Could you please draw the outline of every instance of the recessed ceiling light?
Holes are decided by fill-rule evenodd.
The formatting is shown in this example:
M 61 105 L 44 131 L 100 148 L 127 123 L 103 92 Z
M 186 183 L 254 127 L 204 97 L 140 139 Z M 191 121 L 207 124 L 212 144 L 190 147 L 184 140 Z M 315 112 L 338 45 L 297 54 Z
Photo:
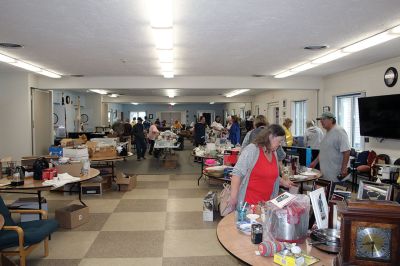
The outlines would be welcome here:
M 115 98 L 119 96 L 118 94 L 110 94 L 109 97 Z
M 210 102 L 210 104 L 214 104 L 216 102 Z
M 173 106 L 177 103 L 170 103 L 171 106 Z
M 98 89 L 90 89 L 91 92 L 93 92 L 104 95 L 107 95 L 109 93 L 107 91 Z
M 12 43 L 0 43 L 0 47 L 3 48 L 12 49 L 23 48 L 23 45 Z
M 322 50 L 328 48 L 328 46 L 326 45 L 312 45 L 304 47 L 304 49 L 314 51 Z
M 135 102 L 133 102 L 130 104 L 137 105 L 139 104 Z

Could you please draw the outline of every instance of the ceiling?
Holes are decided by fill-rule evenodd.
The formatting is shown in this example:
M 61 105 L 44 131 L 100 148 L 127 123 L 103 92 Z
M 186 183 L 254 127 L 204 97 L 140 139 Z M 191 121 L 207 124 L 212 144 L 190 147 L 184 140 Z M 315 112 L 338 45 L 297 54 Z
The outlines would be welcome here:
M 174 0 L 175 65 L 176 77 L 224 76 L 231 77 L 249 77 L 256 74 L 270 76 L 308 60 L 313 59 L 387 29 L 400 24 L 400 2 L 396 0 L 304 0 L 300 1 L 294 0 L 281 1 L 271 0 L 237 0 L 221 1 L 199 0 Z M 9 42 L 25 45 L 22 49 L 0 49 L 0 52 L 67 75 L 104 76 L 133 76 L 160 77 L 160 72 L 149 22 L 149 14 L 145 0 L 138 1 L 126 0 L 34 0 L 2 0 L 0 12 L 0 42 Z M 400 56 L 400 38 L 300 73 L 295 76 L 324 76 L 391 58 Z M 198 89 L 186 92 L 192 95 L 199 94 L 217 95 L 226 91 L 204 91 Z M 328 49 L 321 51 L 310 51 L 302 49 L 308 45 L 321 45 L 327 45 Z M 0 72 L 21 71 L 0 62 Z M 139 93 L 149 93 L 148 90 L 135 90 L 135 96 Z M 251 90 L 247 95 L 255 94 Z

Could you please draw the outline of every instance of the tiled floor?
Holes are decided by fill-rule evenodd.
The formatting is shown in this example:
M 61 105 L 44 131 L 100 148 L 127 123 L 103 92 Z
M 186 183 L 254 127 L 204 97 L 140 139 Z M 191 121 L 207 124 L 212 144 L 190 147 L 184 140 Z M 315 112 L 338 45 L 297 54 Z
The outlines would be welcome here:
M 60 229 L 53 234 L 49 243 L 50 251 L 48 258 L 42 258 L 43 249 L 39 246 L 28 258 L 28 265 L 166 265 L 239 265 L 239 262 L 225 251 L 216 238 L 216 228 L 218 221 L 210 222 L 202 222 L 202 199 L 209 190 L 218 190 L 219 186 L 212 186 L 203 182 L 197 187 L 197 175 L 163 174 L 165 175 L 137 175 L 138 183 L 136 188 L 129 192 L 106 191 L 103 196 L 87 196 L 83 199 L 90 209 L 90 222 L 72 230 Z M 47 192 L 45 196 L 49 204 L 49 216 L 54 218 L 54 210 L 72 203 L 79 203 L 74 196 L 65 196 L 61 193 Z M 7 203 L 17 196 L 4 196 Z

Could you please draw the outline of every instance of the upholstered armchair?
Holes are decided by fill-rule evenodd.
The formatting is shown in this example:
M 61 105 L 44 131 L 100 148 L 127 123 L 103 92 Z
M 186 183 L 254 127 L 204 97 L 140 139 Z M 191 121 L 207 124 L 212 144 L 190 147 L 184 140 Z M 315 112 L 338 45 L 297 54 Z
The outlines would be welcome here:
M 47 212 L 43 210 L 9 210 L 0 196 L 0 214 L 4 220 L 4 225 L 0 230 L 0 253 L 6 256 L 20 256 L 20 266 L 26 266 L 26 256 L 30 254 L 34 248 L 36 248 L 42 241 L 44 244 L 44 257 L 48 256 L 48 239 L 51 233 L 57 230 L 58 226 L 58 222 L 53 219 L 47 219 Z M 11 216 L 11 213 L 17 213 L 21 214 L 26 213 L 30 213 L 41 214 L 42 218 L 41 220 L 31 221 L 27 222 L 15 223 Z

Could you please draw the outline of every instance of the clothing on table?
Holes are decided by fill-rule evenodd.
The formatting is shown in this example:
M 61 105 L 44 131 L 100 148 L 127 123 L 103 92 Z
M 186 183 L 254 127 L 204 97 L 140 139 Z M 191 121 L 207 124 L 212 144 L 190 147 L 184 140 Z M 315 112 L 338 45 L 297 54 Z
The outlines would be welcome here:
M 324 136 L 324 134 L 322 130 L 319 127 L 315 126 L 311 126 L 306 129 L 304 137 L 304 143 L 305 147 L 309 147 L 313 149 L 319 149 L 320 145 L 321 142 Z
M 179 122 L 175 122 L 172 127 L 172 128 L 176 129 L 180 129 L 178 130 L 182 129 L 182 126 L 180 122 L 178 121 Z
M 320 144 L 319 160 L 321 172 L 324 178 L 325 179 L 330 180 L 334 182 L 338 182 L 337 176 L 341 173 L 343 157 L 343 152 L 350 151 L 350 146 L 347 133 L 342 127 L 336 125 L 328 131 L 325 135 Z
M 263 150 L 263 148 L 259 147 L 259 155 L 256 164 L 252 170 L 250 175 L 245 197 L 245 201 L 249 204 L 257 204 L 261 201 L 266 201 L 270 200 L 271 195 L 273 191 L 274 184 L 279 174 L 278 168 L 277 159 L 274 153 L 272 153 L 271 160 L 270 162 Z
M 290 128 L 289 130 L 286 126 L 282 126 L 285 132 L 285 136 L 286 146 L 291 147 L 293 144 L 293 136 L 290 130 Z
M 199 122 L 195 124 L 194 129 L 194 135 L 195 143 L 194 143 L 196 147 L 200 145 L 205 145 L 206 138 L 205 134 L 206 132 L 206 128 L 205 124 Z
M 240 143 L 240 128 L 238 123 L 236 122 L 234 122 L 230 128 L 229 131 L 229 139 L 233 145 Z
M 223 128 L 224 128 L 222 124 L 216 121 L 214 121 L 213 123 L 212 121 L 211 128 L 219 131 L 223 130 Z
M 259 147 L 252 143 L 245 148 L 241 150 L 241 153 L 235 166 L 231 174 L 240 177 L 240 185 L 238 195 L 238 203 L 243 203 L 244 201 L 251 173 L 255 166 L 258 160 L 260 153 Z M 273 189 L 269 199 L 275 198 L 278 195 L 280 178 L 278 174 L 277 175 L 275 181 L 273 185 Z M 276 153 L 273 153 L 273 156 L 276 156 Z M 278 170 L 279 165 L 276 165 Z

